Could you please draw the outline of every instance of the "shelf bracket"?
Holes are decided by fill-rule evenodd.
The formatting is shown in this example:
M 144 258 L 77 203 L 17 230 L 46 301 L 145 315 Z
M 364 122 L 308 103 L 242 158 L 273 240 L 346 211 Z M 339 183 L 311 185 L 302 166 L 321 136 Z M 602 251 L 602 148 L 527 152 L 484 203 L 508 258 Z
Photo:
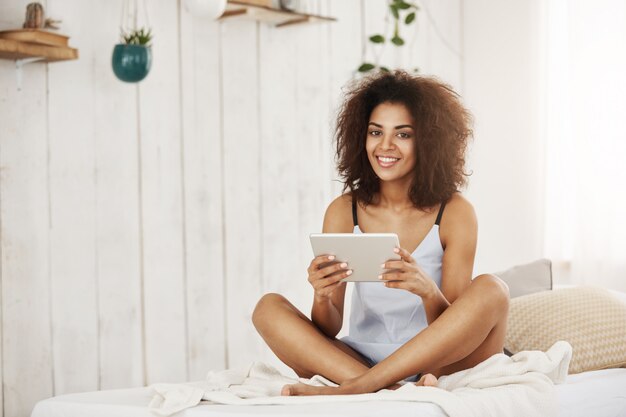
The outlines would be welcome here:
M 40 61 L 46 59 L 43 57 L 31 57 L 33 58 L 29 58 L 19 59 L 15 61 L 16 65 L 17 90 L 21 92 L 22 86 L 22 69 L 24 65 L 35 62 Z

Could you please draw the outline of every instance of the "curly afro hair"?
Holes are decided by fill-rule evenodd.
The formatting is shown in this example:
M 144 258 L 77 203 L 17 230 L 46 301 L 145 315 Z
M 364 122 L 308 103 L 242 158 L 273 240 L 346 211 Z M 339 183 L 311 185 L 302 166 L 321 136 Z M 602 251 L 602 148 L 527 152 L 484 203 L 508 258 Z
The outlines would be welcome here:
M 420 209 L 429 209 L 447 200 L 462 187 L 466 186 L 468 174 L 464 172 L 467 144 L 472 135 L 471 125 L 472 117 L 461 103 L 458 95 L 447 85 L 434 78 L 410 75 L 404 71 L 397 70 L 393 72 L 380 72 L 356 82 L 348 88 L 344 102 L 339 111 L 335 132 L 338 171 L 344 184 L 343 192 L 349 190 L 356 201 L 364 205 L 371 204 L 380 187 L 379 180 L 369 162 L 365 146 L 370 115 L 376 106 L 386 102 L 405 105 L 412 117 L 415 128 L 415 141 L 416 163 L 409 194 L 414 206 Z

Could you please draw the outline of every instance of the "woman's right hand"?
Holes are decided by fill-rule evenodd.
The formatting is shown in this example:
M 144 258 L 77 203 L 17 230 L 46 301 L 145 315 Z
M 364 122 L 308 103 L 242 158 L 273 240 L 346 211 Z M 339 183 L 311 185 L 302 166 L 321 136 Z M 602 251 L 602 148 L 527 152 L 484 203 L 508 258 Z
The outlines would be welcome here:
M 347 269 L 347 263 L 333 262 L 335 258 L 333 255 L 322 255 L 316 257 L 312 260 L 308 269 L 308 280 L 313 287 L 316 300 L 321 300 L 329 298 L 332 293 L 343 283 L 340 280 L 347 277 L 352 274 L 352 270 Z

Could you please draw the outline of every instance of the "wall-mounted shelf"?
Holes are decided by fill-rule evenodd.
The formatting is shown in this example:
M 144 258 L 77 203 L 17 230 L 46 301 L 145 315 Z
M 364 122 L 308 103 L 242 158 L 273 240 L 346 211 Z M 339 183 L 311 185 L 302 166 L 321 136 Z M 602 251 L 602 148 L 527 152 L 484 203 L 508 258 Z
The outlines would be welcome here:
M 52 62 L 68 60 L 74 60 L 78 58 L 78 50 L 65 46 L 52 46 L 19 41 L 11 39 L 0 39 L 0 59 L 16 60 L 16 73 L 18 90 L 21 90 L 22 82 L 22 69 L 23 65 L 34 62 Z
M 25 42 L 8 39 L 0 39 L 0 59 L 4 59 L 17 60 L 36 57 L 45 62 L 50 62 L 68 60 L 73 60 L 78 58 L 78 50 L 73 48 L 60 46 L 52 46 Z
M 330 22 L 336 21 L 335 18 L 316 15 L 289 11 L 261 6 L 252 5 L 236 1 L 229 0 L 225 11 L 220 20 L 226 19 L 241 18 L 265 22 L 273 25 L 276 27 L 282 27 L 295 24 L 303 23 Z

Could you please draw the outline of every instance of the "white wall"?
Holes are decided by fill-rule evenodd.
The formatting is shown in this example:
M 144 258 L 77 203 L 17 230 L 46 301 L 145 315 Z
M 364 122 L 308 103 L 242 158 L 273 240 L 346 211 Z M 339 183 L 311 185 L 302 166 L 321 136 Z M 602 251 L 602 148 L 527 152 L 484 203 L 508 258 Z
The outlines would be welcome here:
M 210 22 L 192 18 L 175 2 L 164 0 L 148 2 L 154 31 L 154 64 L 150 76 L 138 86 L 117 82 L 110 68 L 110 54 L 118 34 L 119 8 L 98 0 L 49 0 L 46 5 L 51 16 L 61 18 L 72 45 L 80 49 L 79 61 L 25 66 L 22 92 L 16 90 L 14 62 L 0 60 L 0 226 L 1 276 L 0 415 L 27 417 L 36 401 L 58 394 L 202 378 L 207 370 L 247 364 L 252 359 L 274 361 L 249 322 L 255 302 L 266 291 L 280 291 L 308 313 L 311 297 L 304 273 L 311 256 L 307 235 L 320 229 L 325 206 L 339 192 L 332 163 L 331 125 L 342 87 L 361 63 L 363 39 L 378 30 L 385 7 L 383 1 L 310 1 L 309 10 L 338 17 L 338 23 L 274 28 L 247 21 Z M 389 60 L 436 75 L 460 89 L 461 85 L 462 6 L 459 0 L 426 1 L 418 19 L 419 33 L 401 55 L 387 51 Z M 27 0 L 0 3 L 0 30 L 21 25 Z M 476 207 L 491 209 L 483 194 L 476 194 Z
M 539 93 L 538 75 L 542 64 L 539 40 L 540 15 L 538 2 L 470 0 L 462 2 L 463 50 L 463 95 L 467 105 L 475 117 L 475 137 L 470 154 L 468 167 L 473 172 L 466 195 L 474 205 L 478 216 L 479 238 L 474 274 L 498 271 L 520 263 L 531 261 L 542 256 L 543 209 L 544 195 L 544 148 L 538 133 L 542 102 Z

